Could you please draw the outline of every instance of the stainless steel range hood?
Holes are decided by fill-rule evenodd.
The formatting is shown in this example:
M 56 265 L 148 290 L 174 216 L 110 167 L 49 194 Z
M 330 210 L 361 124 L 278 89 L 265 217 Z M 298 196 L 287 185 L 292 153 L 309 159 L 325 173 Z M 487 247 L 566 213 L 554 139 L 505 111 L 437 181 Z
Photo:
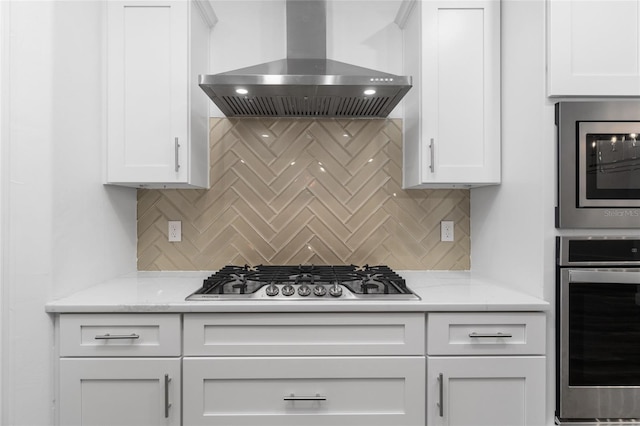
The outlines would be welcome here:
M 398 103 L 411 87 L 411 77 L 394 75 L 327 59 L 326 54 L 326 5 L 324 0 L 286 0 L 287 29 L 287 58 L 214 75 L 200 75 L 199 85 L 227 117 L 352 117 L 363 118 L 386 117 Z

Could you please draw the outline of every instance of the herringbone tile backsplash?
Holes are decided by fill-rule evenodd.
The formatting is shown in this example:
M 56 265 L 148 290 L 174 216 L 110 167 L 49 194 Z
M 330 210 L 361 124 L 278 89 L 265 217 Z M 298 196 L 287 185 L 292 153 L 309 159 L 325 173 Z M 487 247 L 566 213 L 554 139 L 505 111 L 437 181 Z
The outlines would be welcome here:
M 465 270 L 470 268 L 469 190 L 402 190 L 402 122 L 398 119 L 354 120 L 320 119 L 238 119 L 212 118 L 210 124 L 211 186 L 210 190 L 138 190 L 138 270 L 215 270 L 227 264 L 386 264 L 396 270 L 411 269 Z M 182 242 L 167 242 L 167 220 L 182 220 Z M 455 242 L 440 242 L 440 220 L 455 220 Z

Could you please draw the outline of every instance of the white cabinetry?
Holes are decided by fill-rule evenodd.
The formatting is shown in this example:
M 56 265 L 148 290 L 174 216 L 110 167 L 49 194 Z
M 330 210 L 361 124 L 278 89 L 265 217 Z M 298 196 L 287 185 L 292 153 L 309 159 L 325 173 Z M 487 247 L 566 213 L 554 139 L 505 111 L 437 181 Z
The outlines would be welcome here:
M 61 394 L 60 407 L 60 425 L 71 426 L 75 425 L 90 426 L 137 426 L 180 425 L 180 358 L 166 359 L 142 358 L 133 359 L 119 358 L 97 358 L 93 359 L 81 358 L 65 358 L 60 361 L 60 390 Z
M 404 168 L 403 187 L 409 188 L 469 187 L 500 183 L 500 2 L 492 0 L 472 0 L 464 1 L 451 0 L 447 1 L 407 1 L 404 10 L 411 11 L 402 20 L 404 35 L 404 72 L 413 77 L 413 87 L 404 98 Z
M 636 0 L 548 0 L 548 96 L 640 96 L 640 2 Z
M 173 315 L 63 314 L 60 318 L 60 345 L 59 424 L 66 426 L 122 426 L 159 425 L 172 426 L 181 424 L 181 361 L 180 314 Z M 154 354 L 164 356 L 151 358 Z
M 59 318 L 59 424 L 66 426 L 122 425 L 257 426 L 425 426 L 455 425 L 460 426 L 535 426 L 545 424 L 545 314 L 541 312 L 488 313 L 428 313 L 426 323 L 424 313 L 354 313 L 316 313 L 61 314 Z
M 544 425 L 545 375 L 545 357 L 508 357 L 488 356 L 486 357 L 428 357 L 428 425 L 433 426 L 445 425 L 468 426 L 493 426 Z
M 427 373 L 427 424 L 431 426 L 447 425 L 468 426 L 522 426 L 545 425 L 545 377 L 546 373 L 545 346 L 545 313 L 533 313 L 442 313 L 428 314 Z
M 114 1 L 107 2 L 107 143 L 106 182 L 110 184 L 164 188 L 208 188 L 209 167 L 208 130 L 208 99 L 198 86 L 198 74 L 207 73 L 209 31 L 212 13 L 208 2 L 182 1 L 137 0 Z
M 184 323 L 185 331 L 183 371 L 184 424 L 195 426 L 203 425 L 308 426 L 410 426 L 423 425 L 425 421 L 424 405 L 425 395 L 424 314 L 368 314 L 364 313 L 298 314 L 185 314 Z

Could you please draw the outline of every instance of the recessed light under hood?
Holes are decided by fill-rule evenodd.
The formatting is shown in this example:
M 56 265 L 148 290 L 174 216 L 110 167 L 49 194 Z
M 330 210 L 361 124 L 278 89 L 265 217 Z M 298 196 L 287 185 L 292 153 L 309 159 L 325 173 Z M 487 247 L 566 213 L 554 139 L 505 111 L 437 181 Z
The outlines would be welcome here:
M 386 117 L 411 88 L 411 77 L 394 75 L 333 60 L 326 59 L 326 5 L 324 0 L 286 0 L 287 28 L 287 58 L 236 70 L 212 75 L 200 75 L 199 85 L 227 117 L 348 117 L 367 118 Z

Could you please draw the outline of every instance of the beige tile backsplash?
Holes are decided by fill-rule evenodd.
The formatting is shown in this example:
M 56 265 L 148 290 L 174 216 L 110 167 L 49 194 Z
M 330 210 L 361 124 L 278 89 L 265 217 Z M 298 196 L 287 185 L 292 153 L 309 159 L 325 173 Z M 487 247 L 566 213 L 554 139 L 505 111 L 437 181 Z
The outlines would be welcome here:
M 138 270 L 215 270 L 227 264 L 386 264 L 395 269 L 413 269 L 464 270 L 470 267 L 469 190 L 402 190 L 402 127 L 400 119 L 350 120 L 326 119 L 240 119 L 211 118 L 211 127 L 211 188 L 207 190 L 138 190 Z M 167 220 L 182 220 L 183 242 L 171 243 L 167 242 Z M 455 242 L 440 242 L 440 220 L 455 220 Z

